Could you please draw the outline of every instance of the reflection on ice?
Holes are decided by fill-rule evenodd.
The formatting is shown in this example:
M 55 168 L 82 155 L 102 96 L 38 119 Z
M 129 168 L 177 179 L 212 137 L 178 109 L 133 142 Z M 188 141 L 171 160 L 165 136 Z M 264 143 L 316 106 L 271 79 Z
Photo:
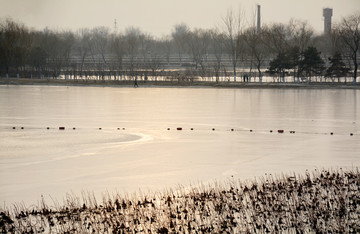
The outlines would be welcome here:
M 8 203 L 24 201 L 29 204 L 35 202 L 43 195 L 61 200 L 67 192 L 93 191 L 97 194 L 115 191 L 127 193 L 148 189 L 155 190 L 216 180 L 225 180 L 230 177 L 248 179 L 267 173 L 303 172 L 307 169 L 320 168 L 355 167 L 359 165 L 360 139 L 359 117 L 360 103 L 358 90 L 268 90 L 161 88 L 142 89 L 116 88 L 12 86 L 0 86 L 0 201 Z M 59 131 L 58 126 L 66 126 L 66 131 Z M 277 129 L 284 129 L 284 134 L 278 134 Z M 177 131 L 176 127 L 182 127 L 182 131 Z M 25 126 L 24 131 L 18 126 Z M 290 134 L 293 129 L 296 133 Z
M 14 168 L 39 164 L 47 163 L 75 158 L 85 156 L 94 156 L 103 149 L 118 148 L 125 144 L 128 145 L 134 144 L 151 140 L 151 136 L 141 133 L 123 134 L 108 132 L 102 132 L 96 135 L 93 131 L 63 132 L 50 131 L 44 132 L 40 130 L 33 129 L 28 131 L 9 132 L 8 138 L 4 140 L 7 148 L 8 154 L 1 157 L 1 161 L 5 169 L 6 168 Z M 47 156 L 42 158 L 41 155 Z M 20 146 L 22 150 L 18 150 Z M 22 159 L 18 162 L 18 158 Z

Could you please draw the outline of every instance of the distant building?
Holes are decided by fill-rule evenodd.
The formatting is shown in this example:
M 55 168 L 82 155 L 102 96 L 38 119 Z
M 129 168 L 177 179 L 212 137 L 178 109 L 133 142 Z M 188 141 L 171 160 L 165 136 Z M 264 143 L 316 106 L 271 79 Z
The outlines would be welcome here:
M 324 34 L 330 34 L 331 32 L 331 18 L 333 14 L 333 9 L 331 8 L 325 8 L 323 9 L 324 25 Z

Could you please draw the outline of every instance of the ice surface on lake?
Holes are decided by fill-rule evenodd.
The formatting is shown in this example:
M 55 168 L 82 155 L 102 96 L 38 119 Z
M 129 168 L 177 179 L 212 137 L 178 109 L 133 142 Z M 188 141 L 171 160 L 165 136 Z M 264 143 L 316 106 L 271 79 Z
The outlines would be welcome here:
M 0 86 L 0 203 L 9 205 L 14 202 L 36 203 L 42 195 L 61 201 L 67 192 L 79 194 L 83 191 L 94 191 L 100 198 L 102 192 L 134 193 L 140 189 L 145 192 L 149 189 L 155 191 L 180 185 L 186 186 L 200 182 L 225 181 L 231 178 L 252 179 L 265 173 L 297 172 L 302 173 L 307 169 L 355 167 L 360 165 L 360 90 L 353 90 L 237 89 L 177 88 L 135 88 L 89 87 Z M 283 134 L 276 133 L 278 129 L 285 129 Z M 183 131 L 177 131 L 176 127 L 182 127 Z M 66 130 L 58 130 L 63 125 Z M 295 131 L 295 135 L 288 132 Z

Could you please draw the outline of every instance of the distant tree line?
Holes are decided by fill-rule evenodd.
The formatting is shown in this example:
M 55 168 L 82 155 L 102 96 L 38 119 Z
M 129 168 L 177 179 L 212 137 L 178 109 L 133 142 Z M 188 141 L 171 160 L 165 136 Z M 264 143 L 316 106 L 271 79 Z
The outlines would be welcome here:
M 358 66 L 360 39 L 360 13 L 343 18 L 332 30 L 330 34 L 316 35 L 309 24 L 301 21 L 291 20 L 288 24 L 276 23 L 262 26 L 260 30 L 246 23 L 242 13 L 229 10 L 227 14 L 222 20 L 222 26 L 215 29 L 191 29 L 185 24 L 179 24 L 174 26 L 170 35 L 160 38 L 156 38 L 136 28 L 130 27 L 121 32 L 111 32 L 107 27 L 98 27 L 90 29 L 80 29 L 75 32 L 69 31 L 58 31 L 47 29 L 40 31 L 30 29 L 25 25 L 9 18 L 0 20 L 0 78 L 21 76 L 20 77 L 49 79 L 61 77 L 67 79 L 110 79 L 114 80 L 131 79 L 138 76 L 143 80 L 167 77 L 180 80 L 209 79 L 218 82 L 222 79 L 229 80 L 245 80 L 245 75 L 261 81 L 264 75 L 272 76 L 274 81 L 285 82 L 285 77 L 293 77 L 293 82 L 312 82 L 314 78 L 340 82 L 343 77 L 353 77 L 352 81 L 356 83 Z

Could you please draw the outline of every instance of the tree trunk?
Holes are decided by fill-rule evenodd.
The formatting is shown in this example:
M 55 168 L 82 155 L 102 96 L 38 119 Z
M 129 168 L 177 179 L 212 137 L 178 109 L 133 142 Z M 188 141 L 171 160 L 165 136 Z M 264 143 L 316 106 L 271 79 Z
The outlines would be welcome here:
M 354 61 L 354 69 L 353 80 L 353 84 L 356 85 L 357 74 L 358 66 L 357 57 L 355 52 Z
M 262 80 L 262 75 L 261 70 L 261 66 L 262 65 L 258 64 L 257 69 L 259 73 L 259 81 L 261 84 Z
M 235 52 L 236 54 L 236 51 L 234 51 L 233 60 L 233 64 L 234 78 L 234 82 L 236 82 L 236 60 L 237 60 L 236 56 Z

